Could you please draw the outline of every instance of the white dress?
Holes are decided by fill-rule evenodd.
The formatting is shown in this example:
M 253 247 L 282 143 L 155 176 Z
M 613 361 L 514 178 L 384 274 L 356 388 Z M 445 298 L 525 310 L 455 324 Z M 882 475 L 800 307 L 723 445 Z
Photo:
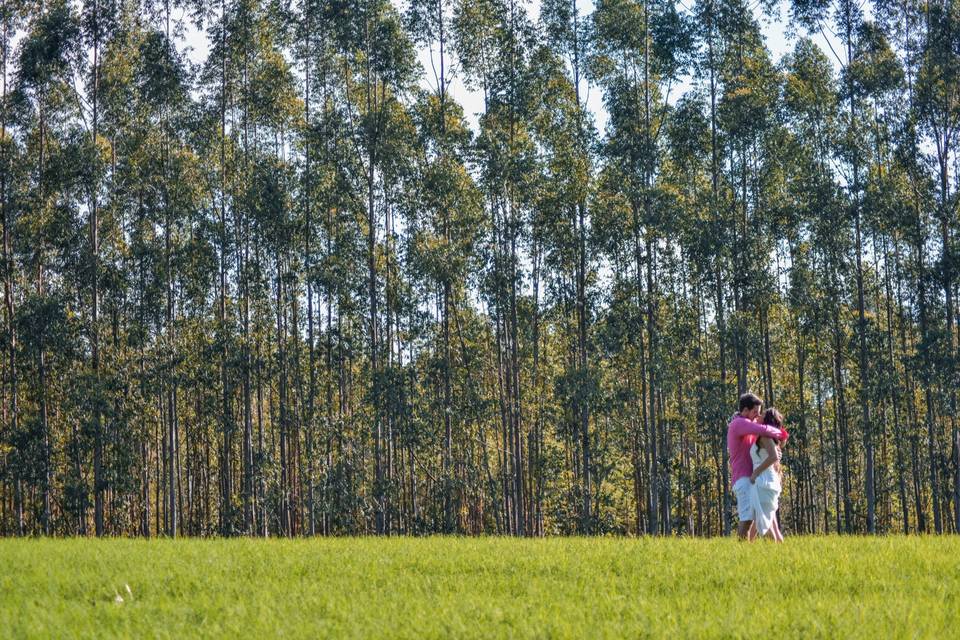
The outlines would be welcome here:
M 769 531 L 778 508 L 780 494 L 782 490 L 780 478 L 772 464 L 758 476 L 755 483 L 751 486 L 750 493 L 751 504 L 754 512 L 754 521 L 758 535 L 763 536 Z M 767 459 L 769 453 L 764 449 L 760 449 L 754 444 L 749 448 L 754 470 Z

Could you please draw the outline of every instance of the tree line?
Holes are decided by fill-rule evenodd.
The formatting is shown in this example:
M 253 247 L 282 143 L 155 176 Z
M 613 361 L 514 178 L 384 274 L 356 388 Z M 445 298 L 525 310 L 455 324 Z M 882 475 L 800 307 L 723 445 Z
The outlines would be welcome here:
M 954 533 L 960 530 L 960 431 L 957 424 L 960 74 L 960 6 L 948 1 L 597 0 L 588 12 L 574 0 L 543 0 L 536 8 L 518 0 L 215 0 L 14 0 L 0 8 L 3 78 L 0 140 L 3 306 L 0 321 L 0 535 L 281 536 L 436 533 L 726 535 L 733 521 L 724 433 L 738 394 L 751 389 L 788 416 L 781 522 L 792 533 Z M 795 25 L 788 52 L 774 60 L 761 24 L 775 14 Z M 475 123 L 450 89 L 456 81 L 483 97 Z M 605 124 L 588 104 L 588 93 L 602 95 Z M 201 32 L 206 51 L 188 50 Z

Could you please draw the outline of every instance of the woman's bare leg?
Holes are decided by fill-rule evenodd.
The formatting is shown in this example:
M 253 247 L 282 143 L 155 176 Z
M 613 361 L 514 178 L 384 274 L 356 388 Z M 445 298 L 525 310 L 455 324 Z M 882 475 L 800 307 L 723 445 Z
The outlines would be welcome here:
M 779 527 L 778 519 L 776 515 L 773 516 L 771 531 L 773 532 L 775 541 L 783 543 L 783 537 Z

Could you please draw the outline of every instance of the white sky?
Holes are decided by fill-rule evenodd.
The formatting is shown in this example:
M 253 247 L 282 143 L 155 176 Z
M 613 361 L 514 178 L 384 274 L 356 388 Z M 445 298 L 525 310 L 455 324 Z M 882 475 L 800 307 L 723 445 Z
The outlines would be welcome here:
M 775 63 L 792 50 L 796 38 L 789 36 L 790 26 L 787 22 L 789 3 L 785 0 L 780 1 L 779 18 L 772 21 L 755 13 L 762 29 L 766 44 Z M 483 111 L 482 93 L 478 91 L 471 92 L 464 86 L 461 78 L 454 78 L 451 93 L 463 107 L 471 125 L 476 131 L 479 114 Z M 598 87 L 591 87 L 584 81 L 581 90 L 586 97 L 587 107 L 595 116 L 598 131 L 603 132 L 607 118 L 602 99 L 602 94 Z M 417 54 L 425 71 L 422 81 L 426 83 L 434 83 L 430 63 L 430 50 L 420 49 Z M 594 4 L 593 0 L 577 0 L 577 6 L 582 15 L 588 15 L 593 12 Z M 537 22 L 539 18 L 540 0 L 532 0 L 528 5 L 528 11 L 532 21 Z M 689 82 L 673 87 L 671 102 L 683 95 L 691 87 Z M 835 64 L 836 60 L 829 54 L 824 37 L 819 34 L 811 36 L 825 51 Z M 688 6 L 683 0 L 678 0 L 682 10 L 686 10 Z M 394 0 L 394 4 L 400 7 L 402 3 Z
M 774 62 L 778 62 L 785 54 L 792 50 L 795 39 L 789 35 L 790 30 L 786 20 L 788 15 L 788 2 L 781 0 L 779 19 L 770 20 L 756 14 L 762 29 L 767 47 L 770 51 Z M 461 77 L 454 76 L 451 87 L 451 94 L 463 107 L 469 123 L 476 132 L 479 115 L 483 112 L 482 92 L 471 91 L 465 87 Z M 590 86 L 584 81 L 581 90 L 586 99 L 588 109 L 594 114 L 598 131 L 603 132 L 607 118 L 599 88 Z M 186 35 L 184 44 L 189 50 L 189 57 L 193 63 L 201 63 L 206 57 L 208 48 L 205 35 L 190 25 L 186 25 Z M 423 69 L 421 83 L 425 86 L 430 86 L 435 82 L 431 68 L 431 51 L 422 47 L 418 52 L 418 58 Z M 539 20 L 540 0 L 531 0 L 526 7 L 533 23 Z M 577 5 L 582 15 L 588 15 L 593 12 L 593 0 L 577 0 Z M 670 99 L 674 101 L 690 88 L 689 82 L 674 86 Z M 817 34 L 812 37 L 823 48 L 832 61 L 836 62 L 826 45 L 823 35 Z M 398 9 L 402 10 L 406 0 L 392 0 Z M 683 0 L 678 0 L 682 10 L 688 6 Z

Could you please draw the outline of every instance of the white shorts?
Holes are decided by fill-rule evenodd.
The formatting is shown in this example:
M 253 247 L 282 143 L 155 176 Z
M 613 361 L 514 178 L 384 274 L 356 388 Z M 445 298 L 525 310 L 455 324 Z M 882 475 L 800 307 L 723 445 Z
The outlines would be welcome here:
M 733 486 L 733 490 L 737 500 L 737 509 L 739 521 L 754 521 L 754 511 L 751 502 L 751 490 L 752 486 L 749 477 L 741 477 Z

